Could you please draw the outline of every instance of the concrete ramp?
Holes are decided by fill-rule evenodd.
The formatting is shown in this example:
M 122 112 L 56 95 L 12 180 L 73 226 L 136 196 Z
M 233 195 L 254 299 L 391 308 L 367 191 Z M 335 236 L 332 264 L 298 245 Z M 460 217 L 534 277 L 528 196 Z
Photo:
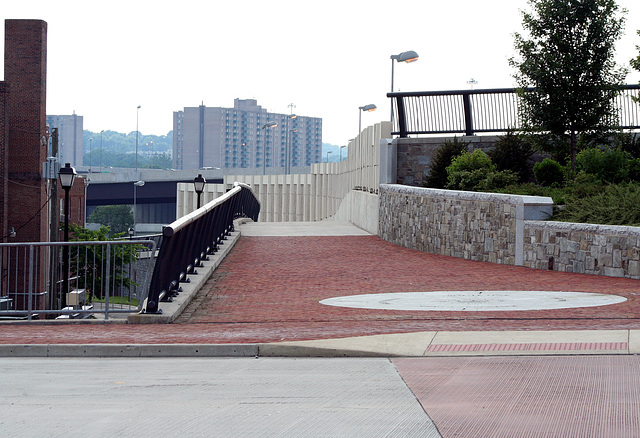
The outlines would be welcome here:
M 249 222 L 240 225 L 239 230 L 243 236 L 311 236 L 353 236 L 370 235 L 370 233 L 359 228 L 348 222 L 330 221 L 319 221 L 317 222 L 279 222 L 275 223 L 267 222 Z

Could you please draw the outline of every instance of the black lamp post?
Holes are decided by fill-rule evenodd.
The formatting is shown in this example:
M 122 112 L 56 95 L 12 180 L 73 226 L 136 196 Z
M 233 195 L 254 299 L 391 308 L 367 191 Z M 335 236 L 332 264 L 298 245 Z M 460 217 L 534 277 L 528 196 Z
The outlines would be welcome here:
M 197 208 L 200 208 L 201 204 L 201 194 L 203 193 L 205 184 L 206 184 L 206 179 L 201 175 L 203 174 L 198 174 L 198 176 L 194 178 L 194 185 L 195 191 L 197 194 Z
M 64 242 L 69 242 L 69 207 L 70 203 L 69 196 L 69 192 L 72 187 L 77 174 L 74 168 L 70 166 L 70 163 L 66 163 L 64 167 L 59 170 L 59 177 L 60 183 L 65 192 L 64 215 L 65 219 L 64 230 Z M 69 248 L 66 244 L 63 248 L 63 293 L 61 299 L 61 308 L 66 308 L 66 298 L 69 291 Z
M 134 229 L 135 228 L 131 227 L 128 229 L 128 233 L 130 240 L 132 240 L 134 235 Z

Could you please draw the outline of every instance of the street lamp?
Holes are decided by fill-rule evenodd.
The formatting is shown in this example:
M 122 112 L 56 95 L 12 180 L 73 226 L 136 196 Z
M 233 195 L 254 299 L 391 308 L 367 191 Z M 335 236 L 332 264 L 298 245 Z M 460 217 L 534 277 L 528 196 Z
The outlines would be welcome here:
M 90 158 L 89 169 L 89 173 L 93 172 L 92 171 L 92 144 L 93 138 L 90 138 Z
M 262 130 L 264 131 L 264 135 L 263 156 L 263 175 L 267 174 L 266 173 L 266 149 L 267 141 L 266 128 L 278 127 L 277 123 L 273 122 L 268 122 L 262 126 Z
M 391 62 L 392 66 L 391 75 L 391 91 L 393 94 L 394 88 L 394 65 L 393 61 L 410 63 L 418 60 L 419 56 L 415 51 L 407 51 L 401 53 L 397 55 L 391 55 Z M 391 106 L 391 121 L 393 124 L 393 106 Z
M 145 185 L 145 181 L 140 180 L 133 183 L 134 189 L 134 197 L 133 218 L 133 232 L 135 235 L 136 223 L 136 219 L 137 199 L 137 187 L 141 187 Z
M 326 162 L 329 163 L 329 154 L 333 153 L 331 152 L 333 151 L 328 151 L 327 154 Z
M 342 149 L 344 149 L 348 147 L 345 145 L 342 146 L 340 146 L 340 163 L 342 160 Z
M 297 115 L 291 113 L 287 118 L 287 129 L 285 143 L 285 174 L 289 174 L 291 165 L 291 156 L 293 152 L 293 132 L 297 132 L 297 129 L 292 129 L 291 124 L 292 124 L 292 120 L 297 118 Z M 289 107 L 294 107 L 296 106 L 290 103 Z
M 201 175 L 203 174 L 198 174 L 198 176 L 194 178 L 194 185 L 195 191 L 197 194 L 197 208 L 199 209 L 201 205 L 201 194 L 203 193 L 204 187 L 206 183 L 206 179 Z
M 134 235 L 134 231 L 133 227 L 130 227 L 128 230 L 128 234 L 131 241 Z
M 358 136 L 361 132 L 361 116 L 363 111 L 371 112 L 376 110 L 377 109 L 376 105 L 372 104 L 370 104 L 363 106 L 359 107 L 359 123 Z
M 139 109 L 141 108 L 141 104 L 137 106 L 136 117 L 136 150 L 135 163 L 136 173 L 138 169 L 138 141 L 139 133 L 138 129 L 139 123 Z M 134 220 L 134 224 L 135 226 L 135 222 Z
M 101 137 L 100 138 L 100 156 L 99 161 L 100 159 L 99 168 L 101 174 L 102 172 L 102 158 L 103 140 L 103 135 L 104 131 L 103 129 L 100 133 Z
M 69 192 L 72 187 L 77 174 L 74 168 L 70 166 L 70 163 L 66 163 L 64 167 L 59 170 L 59 177 L 60 183 L 65 192 L 64 213 L 65 217 L 64 232 L 64 242 L 69 242 L 69 207 L 70 203 L 69 196 Z M 63 248 L 63 291 L 61 299 L 61 308 L 66 308 L 66 298 L 69 291 L 69 248 L 66 244 Z

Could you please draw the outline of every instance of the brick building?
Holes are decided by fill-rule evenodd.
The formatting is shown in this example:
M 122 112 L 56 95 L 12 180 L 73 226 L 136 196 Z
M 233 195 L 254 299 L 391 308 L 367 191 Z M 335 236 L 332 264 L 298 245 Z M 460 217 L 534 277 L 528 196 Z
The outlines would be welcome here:
M 5 20 L 4 81 L 0 82 L 0 219 L 2 234 L 2 242 L 46 242 L 56 239 L 59 217 L 52 216 L 50 197 L 54 192 L 52 187 L 57 181 L 43 179 L 43 164 L 46 160 L 48 148 L 46 118 L 47 23 L 40 20 Z M 72 213 L 70 220 L 83 224 L 85 183 L 83 179 L 77 179 L 72 192 Z M 42 288 L 43 296 L 47 295 L 49 272 L 49 257 L 38 257 L 38 287 Z M 47 298 L 35 305 L 40 308 L 47 305 Z M 63 197 L 64 193 L 60 188 L 57 195 Z M 15 237 L 10 237 L 11 229 L 15 230 Z M 0 295 L 7 293 L 6 286 Z

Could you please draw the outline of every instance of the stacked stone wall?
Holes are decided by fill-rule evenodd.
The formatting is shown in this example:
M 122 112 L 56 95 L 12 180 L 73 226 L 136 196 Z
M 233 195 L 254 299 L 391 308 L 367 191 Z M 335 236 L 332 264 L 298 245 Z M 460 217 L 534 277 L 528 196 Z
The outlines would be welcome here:
M 551 269 L 559 271 L 582 273 L 615 277 L 622 277 L 640 279 L 640 228 L 634 227 L 535 221 L 527 221 L 524 232 L 524 266 L 540 269 Z
M 613 226 L 542 221 L 551 211 L 552 203 L 551 198 L 441 190 L 397 185 L 380 185 L 378 236 L 398 245 L 431 253 L 502 264 L 526 266 L 530 268 L 616 277 L 640 279 L 640 227 Z

